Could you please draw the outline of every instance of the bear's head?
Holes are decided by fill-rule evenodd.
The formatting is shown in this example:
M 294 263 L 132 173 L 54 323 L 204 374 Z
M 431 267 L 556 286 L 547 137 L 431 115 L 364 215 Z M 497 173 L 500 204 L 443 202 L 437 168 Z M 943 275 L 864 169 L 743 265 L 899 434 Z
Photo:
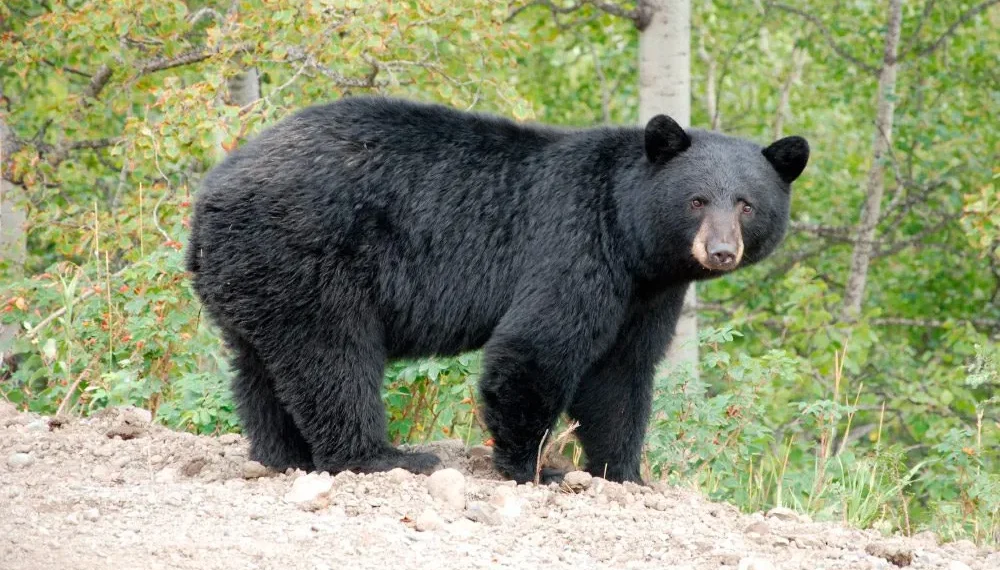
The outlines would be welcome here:
M 652 247 L 673 273 L 680 260 L 688 277 L 696 279 L 710 278 L 759 261 L 772 252 L 784 236 L 789 217 L 790 185 L 802 172 L 809 159 L 808 141 L 798 136 L 785 137 L 764 148 L 748 140 L 696 129 L 684 130 L 670 117 L 660 114 L 649 121 L 645 129 L 646 181 L 643 185 L 646 228 L 651 229 Z

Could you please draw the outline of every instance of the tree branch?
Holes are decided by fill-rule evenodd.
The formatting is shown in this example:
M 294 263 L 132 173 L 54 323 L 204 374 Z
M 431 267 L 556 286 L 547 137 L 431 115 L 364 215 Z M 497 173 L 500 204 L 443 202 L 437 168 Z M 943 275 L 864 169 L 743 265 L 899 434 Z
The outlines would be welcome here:
M 523 11 L 535 6 L 544 6 L 551 12 L 554 18 L 559 15 L 572 13 L 581 9 L 586 5 L 590 5 L 605 13 L 631 20 L 641 31 L 647 23 L 648 15 L 640 8 L 630 10 L 614 3 L 597 0 L 580 0 L 570 5 L 560 7 L 551 0 L 533 0 L 514 9 L 508 14 L 506 21 L 510 21 Z
M 771 2 L 767 6 L 778 10 L 787 12 L 798 16 L 813 24 L 824 38 L 826 42 L 835 53 L 841 57 L 873 75 L 879 72 L 878 68 L 867 63 L 850 53 L 838 44 L 831 31 L 823 22 L 820 18 L 804 10 L 783 4 Z
M 1000 0 L 986 0 L 968 10 L 964 13 L 943 32 L 937 39 L 918 51 L 914 52 L 911 49 L 905 53 L 899 56 L 898 60 L 902 60 L 911 56 L 919 58 L 930 54 L 942 46 L 946 40 L 956 32 L 958 28 L 991 6 L 1000 3 Z

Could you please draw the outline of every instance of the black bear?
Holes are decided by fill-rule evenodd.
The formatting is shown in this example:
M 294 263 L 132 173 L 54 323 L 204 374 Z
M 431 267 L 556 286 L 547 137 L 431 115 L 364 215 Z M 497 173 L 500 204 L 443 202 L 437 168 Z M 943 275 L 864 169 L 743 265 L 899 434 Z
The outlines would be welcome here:
M 746 140 L 680 126 L 666 115 L 655 116 L 645 127 L 558 129 L 391 98 L 356 97 L 307 108 L 267 129 L 228 156 L 205 176 L 196 204 L 187 256 L 194 288 L 234 354 L 234 394 L 252 458 L 272 467 L 369 472 L 399 467 L 422 474 L 437 469 L 435 455 L 403 452 L 389 445 L 380 392 L 386 360 L 485 349 L 480 389 L 485 421 L 495 440 L 494 463 L 503 474 L 521 483 L 533 478 L 539 442 L 564 410 L 576 420 L 589 471 L 615 481 L 639 480 L 641 449 L 651 405 L 654 367 L 670 342 L 689 282 L 716 277 L 765 258 L 782 239 L 789 216 L 790 184 L 805 168 L 810 148 L 802 137 L 786 137 L 765 148 Z

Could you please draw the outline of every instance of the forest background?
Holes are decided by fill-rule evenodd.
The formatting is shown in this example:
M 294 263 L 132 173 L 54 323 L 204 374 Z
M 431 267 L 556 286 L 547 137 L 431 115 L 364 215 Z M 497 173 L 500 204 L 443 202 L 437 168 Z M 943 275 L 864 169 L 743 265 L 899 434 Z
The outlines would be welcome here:
M 1000 103 L 1000 10 L 997 1 L 693 1 L 691 14 L 692 124 L 767 142 L 786 134 L 804 134 L 813 146 L 810 166 L 795 186 L 791 232 L 779 252 L 761 265 L 699 287 L 700 364 L 697 373 L 675 368 L 660 374 L 645 456 L 646 475 L 692 486 L 751 511 L 781 504 L 821 517 L 908 534 L 929 528 L 943 536 L 1000 545 L 1000 191 L 1000 133 L 996 118 Z M 387 93 L 561 125 L 638 124 L 638 45 L 643 21 L 641 5 L 593 0 L 564 1 L 424 0 L 374 3 L 357 0 L 99 0 L 12 0 L 0 8 L 0 396 L 36 412 L 88 414 L 107 406 L 131 404 L 153 410 L 157 421 L 175 428 L 209 434 L 239 430 L 227 384 L 227 355 L 193 295 L 182 261 L 197 180 L 226 152 L 296 108 L 353 94 Z M 476 444 L 488 438 L 475 412 L 479 354 L 390 364 L 384 394 L 396 443 L 455 436 Z M 580 462 L 572 441 L 561 452 Z

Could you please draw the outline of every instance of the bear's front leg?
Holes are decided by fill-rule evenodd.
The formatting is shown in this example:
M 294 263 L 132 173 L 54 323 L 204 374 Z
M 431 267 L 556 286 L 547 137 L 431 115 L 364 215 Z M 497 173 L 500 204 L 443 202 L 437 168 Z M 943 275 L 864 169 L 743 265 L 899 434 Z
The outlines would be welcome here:
M 504 475 L 520 483 L 534 480 L 540 443 L 570 402 L 585 366 L 613 340 L 616 325 L 624 306 L 612 296 L 593 295 L 581 299 L 582 293 L 598 291 L 597 287 L 575 291 L 561 291 L 515 305 L 519 308 L 506 315 L 485 347 L 484 370 L 480 385 L 485 421 L 494 439 L 494 465 Z M 542 477 L 545 482 L 561 480 L 562 472 L 555 470 L 543 470 Z
M 575 433 L 583 445 L 587 461 L 587 470 L 592 474 L 615 482 L 630 481 L 641 483 L 640 466 L 642 447 L 651 409 L 655 365 L 665 355 L 681 310 L 686 287 L 677 287 L 662 293 L 651 299 L 635 299 L 628 309 L 626 320 L 611 348 L 583 374 L 568 411 L 570 416 L 581 424 Z

